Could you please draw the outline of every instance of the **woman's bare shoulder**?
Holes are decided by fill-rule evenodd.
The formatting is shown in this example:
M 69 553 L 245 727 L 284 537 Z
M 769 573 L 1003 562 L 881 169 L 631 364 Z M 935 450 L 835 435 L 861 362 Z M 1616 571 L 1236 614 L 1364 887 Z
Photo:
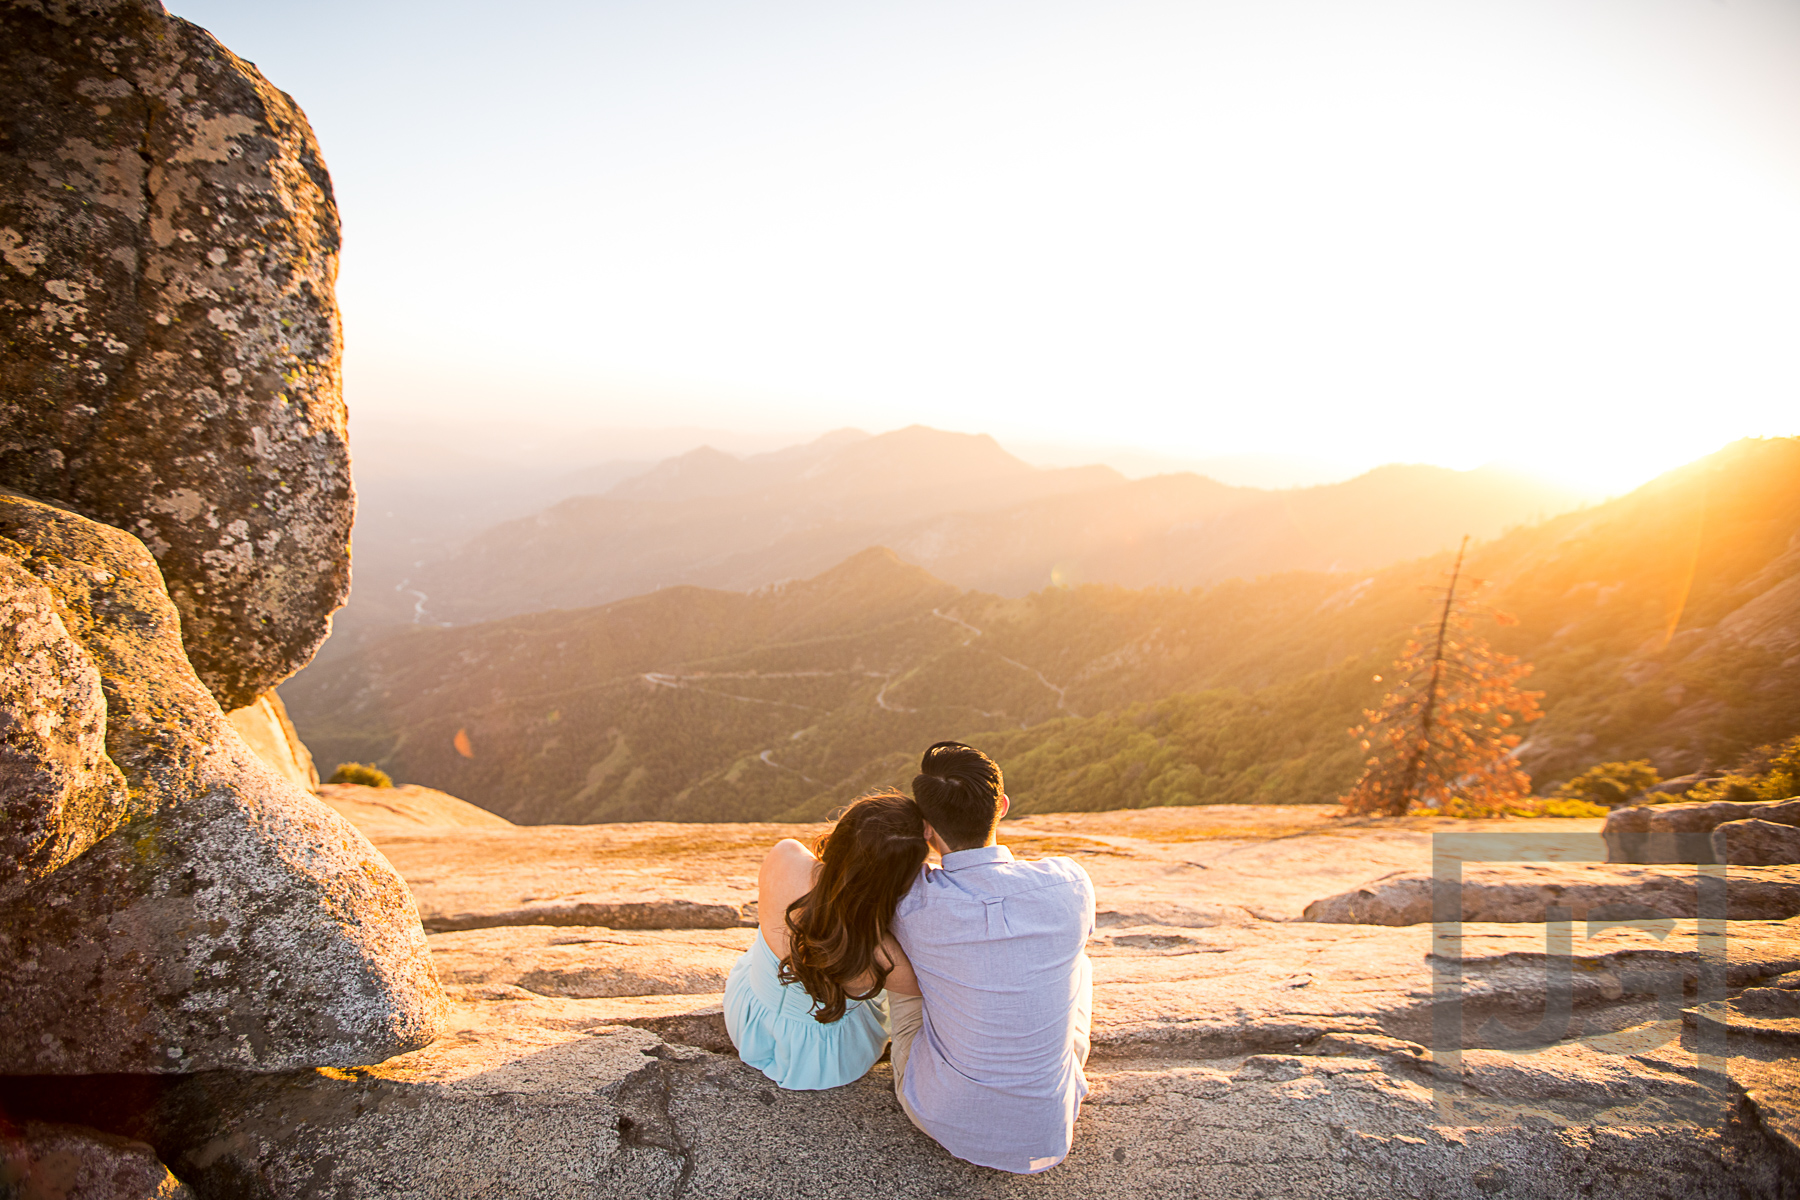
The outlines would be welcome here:
M 784 838 L 777 842 L 767 853 L 762 864 L 762 871 L 766 874 L 772 872 L 811 871 L 818 860 L 809 848 L 795 838 Z
M 785 923 L 787 907 L 812 889 L 818 860 L 805 845 L 794 839 L 782 839 L 771 848 L 761 865 L 758 882 L 759 922 L 764 939 L 779 960 L 789 953 L 789 936 Z
M 759 872 L 759 886 L 766 891 L 772 890 L 780 895 L 780 900 L 783 904 L 811 890 L 818 863 L 816 856 L 801 842 L 791 838 L 778 841 L 766 855 Z

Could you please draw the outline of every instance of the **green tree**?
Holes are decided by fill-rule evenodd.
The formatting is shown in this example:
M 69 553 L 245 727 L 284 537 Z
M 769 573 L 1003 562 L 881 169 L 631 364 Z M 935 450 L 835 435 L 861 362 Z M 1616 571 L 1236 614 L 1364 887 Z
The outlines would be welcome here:
M 1348 730 L 1367 754 L 1362 775 L 1340 801 L 1350 813 L 1398 816 L 1422 806 L 1457 816 L 1498 815 L 1530 794 L 1530 778 L 1511 754 L 1522 740 L 1513 727 L 1542 717 L 1538 703 L 1543 693 L 1520 690 L 1519 683 L 1533 668 L 1516 657 L 1497 653 L 1473 631 L 1475 617 L 1484 616 L 1509 625 L 1510 616 L 1468 602 L 1485 583 L 1461 576 L 1468 540 L 1465 536 L 1442 594 L 1442 607 L 1434 626 L 1415 627 L 1391 673 L 1395 683 L 1376 709 L 1364 710 L 1365 722 Z

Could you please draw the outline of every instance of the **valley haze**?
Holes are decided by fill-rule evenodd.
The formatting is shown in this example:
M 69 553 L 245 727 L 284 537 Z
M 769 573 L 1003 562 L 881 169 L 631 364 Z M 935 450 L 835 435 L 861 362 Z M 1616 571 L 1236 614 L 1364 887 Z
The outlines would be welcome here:
M 323 762 L 368 761 L 521 822 L 816 820 L 867 787 L 905 781 L 918 746 L 946 737 L 980 741 L 1003 760 L 1020 813 L 1207 803 L 1330 803 L 1353 781 L 1361 758 L 1343 731 L 1371 704 L 1407 630 L 1425 619 L 1460 535 L 1476 536 L 1469 567 L 1520 624 L 1491 631 L 1497 647 L 1533 661 L 1548 714 L 1519 752 L 1542 786 L 1609 759 L 1650 758 L 1666 776 L 1715 765 L 1790 733 L 1800 696 L 1794 653 L 1800 646 L 1800 439 L 1746 440 L 1607 503 L 1577 509 L 1570 493 L 1501 472 L 1391 466 L 1339 484 L 1269 493 L 1182 474 L 1129 481 L 1107 467 L 1037 470 L 985 438 L 915 427 L 873 437 L 849 431 L 744 459 L 702 447 L 619 482 L 603 496 L 570 498 L 414 560 L 399 587 L 354 599 L 325 654 L 282 689 L 299 729 Z

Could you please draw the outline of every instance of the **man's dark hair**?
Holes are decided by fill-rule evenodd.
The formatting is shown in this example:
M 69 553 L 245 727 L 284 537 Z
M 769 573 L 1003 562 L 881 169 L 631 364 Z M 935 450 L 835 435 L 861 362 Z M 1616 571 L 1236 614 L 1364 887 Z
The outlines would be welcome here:
M 942 741 L 931 746 L 922 757 L 920 773 L 912 780 L 913 796 L 923 816 L 953 851 L 982 846 L 998 822 L 1004 786 L 1002 774 L 997 764 L 982 752 L 957 741 Z

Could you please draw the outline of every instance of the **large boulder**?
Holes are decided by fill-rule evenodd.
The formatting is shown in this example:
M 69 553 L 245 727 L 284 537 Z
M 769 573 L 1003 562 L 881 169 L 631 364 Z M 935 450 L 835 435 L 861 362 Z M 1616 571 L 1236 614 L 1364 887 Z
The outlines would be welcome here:
M 138 534 L 155 554 L 180 615 L 185 645 L 198 676 L 228 710 L 245 706 L 310 660 L 347 592 L 353 506 L 340 375 L 340 330 L 334 295 L 340 229 L 330 182 L 308 123 L 293 101 L 202 29 L 166 13 L 156 0 L 0 0 L 0 107 L 7 119 L 0 160 L 0 483 Z
M 1466 865 L 1460 885 L 1461 920 L 1468 922 L 1544 922 L 1556 918 L 1593 921 L 1697 917 L 1701 891 L 1695 868 L 1664 865 L 1639 866 L 1589 863 L 1496 863 Z M 1430 874 L 1402 872 L 1383 877 L 1366 885 L 1313 902 L 1305 908 L 1302 920 L 1325 923 L 1403 926 L 1434 922 L 1434 879 Z M 1732 872 L 1725 881 L 1727 913 L 1733 920 L 1783 920 L 1800 914 L 1800 869 L 1771 867 Z
M 83 653 L 105 691 L 105 751 L 123 777 L 127 795 L 62 810 L 36 826 L 60 828 L 61 844 L 89 843 L 80 855 L 44 870 L 0 903 L 0 1003 L 10 1035 L 0 1041 L 0 1073 L 188 1072 L 217 1068 L 265 1071 L 374 1063 L 430 1042 L 441 1024 L 444 1002 L 407 888 L 380 854 L 346 820 L 267 767 L 243 743 L 183 658 L 178 619 L 150 553 L 132 536 L 56 507 L 0 493 L 0 557 L 15 585 L 36 581 L 72 646 L 61 651 L 77 668 Z M 59 763 L 51 757 L 18 794 L 53 809 Z M 95 714 L 72 708 L 78 735 Z M 38 612 L 33 628 L 57 628 Z
M 193 1200 L 194 1193 L 168 1170 L 148 1144 L 78 1125 L 28 1121 L 19 1127 L 0 1130 L 0 1195 L 10 1200 Z
M 1757 819 L 1726 822 L 1715 827 L 1710 837 L 1714 861 L 1736 865 L 1771 865 L 1800 863 L 1800 827 Z
M 1707 862 L 1725 861 L 1713 857 L 1711 833 L 1722 823 L 1745 820 L 1759 820 L 1800 827 L 1800 796 L 1778 801 L 1721 801 L 1665 804 L 1614 809 L 1607 817 L 1602 828 L 1610 863 Z

